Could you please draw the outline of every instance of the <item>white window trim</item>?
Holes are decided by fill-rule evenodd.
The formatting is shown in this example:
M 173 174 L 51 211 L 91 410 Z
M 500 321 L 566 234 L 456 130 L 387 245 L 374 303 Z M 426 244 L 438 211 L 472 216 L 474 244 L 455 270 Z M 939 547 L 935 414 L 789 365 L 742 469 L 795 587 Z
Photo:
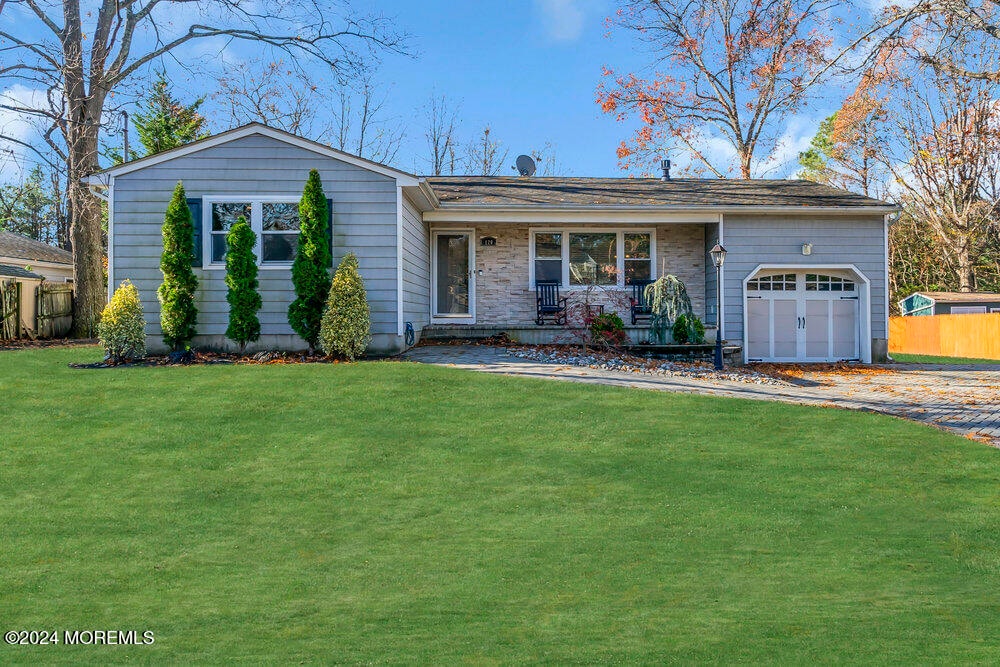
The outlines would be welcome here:
M 282 262 L 270 262 L 264 263 L 262 257 L 262 204 L 267 203 L 297 203 L 301 202 L 301 196 L 285 195 L 266 195 L 256 194 L 252 195 L 229 194 L 225 195 L 206 195 L 202 197 L 202 251 L 203 263 L 202 268 L 208 270 L 225 270 L 225 262 L 212 262 L 212 203 L 242 203 L 246 202 L 251 204 L 251 216 L 250 225 L 256 236 L 256 242 L 254 252 L 257 258 L 257 263 L 260 270 L 288 270 L 292 265 L 294 261 Z
M 567 291 L 586 290 L 588 285 L 571 285 L 569 281 L 569 235 L 576 233 L 616 233 L 618 279 L 616 285 L 601 285 L 600 287 L 618 288 L 623 289 L 627 287 L 624 282 L 625 257 L 623 251 L 625 234 L 650 234 L 650 277 L 653 281 L 657 278 L 656 245 L 656 228 L 588 227 L 531 227 L 529 231 L 528 247 L 529 251 L 528 288 L 535 289 L 535 234 L 561 234 L 562 264 L 562 273 L 560 289 Z

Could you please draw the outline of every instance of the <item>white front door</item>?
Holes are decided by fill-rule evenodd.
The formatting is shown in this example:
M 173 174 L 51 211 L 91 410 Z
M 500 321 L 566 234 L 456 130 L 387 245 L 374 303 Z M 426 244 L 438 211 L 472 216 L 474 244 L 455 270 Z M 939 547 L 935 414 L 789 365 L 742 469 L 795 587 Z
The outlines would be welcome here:
M 747 282 L 746 298 L 747 329 L 746 334 L 747 358 L 752 361 L 801 361 L 818 362 L 859 359 L 860 353 L 859 285 L 849 278 L 819 273 L 792 273 L 784 272 L 758 276 Z
M 470 230 L 458 230 L 456 231 L 433 231 L 431 241 L 432 287 L 431 302 L 433 322 L 467 323 L 475 323 L 475 259 L 474 232 Z

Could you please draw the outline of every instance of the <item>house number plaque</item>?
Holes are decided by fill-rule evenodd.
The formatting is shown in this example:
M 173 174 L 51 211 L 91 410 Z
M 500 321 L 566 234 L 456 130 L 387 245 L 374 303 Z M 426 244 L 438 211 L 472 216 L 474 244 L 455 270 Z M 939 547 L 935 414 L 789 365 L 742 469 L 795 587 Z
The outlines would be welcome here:
M 497 241 L 495 237 L 482 237 L 480 240 L 481 246 L 496 246 Z

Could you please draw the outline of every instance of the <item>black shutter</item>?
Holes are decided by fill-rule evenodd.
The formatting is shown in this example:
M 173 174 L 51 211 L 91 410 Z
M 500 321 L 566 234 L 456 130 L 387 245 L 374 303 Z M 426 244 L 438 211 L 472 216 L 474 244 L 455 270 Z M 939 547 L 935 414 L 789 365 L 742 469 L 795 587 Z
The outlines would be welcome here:
M 330 266 L 333 267 L 333 251 L 334 247 L 333 242 L 333 203 L 332 199 L 327 199 L 328 215 L 328 221 L 327 234 L 330 252 Z
M 192 265 L 196 267 L 201 267 L 203 263 L 202 258 L 202 246 L 203 248 L 202 235 L 203 220 L 202 211 L 202 198 L 188 198 L 186 201 L 192 217 L 193 227 L 194 252 L 192 261 Z

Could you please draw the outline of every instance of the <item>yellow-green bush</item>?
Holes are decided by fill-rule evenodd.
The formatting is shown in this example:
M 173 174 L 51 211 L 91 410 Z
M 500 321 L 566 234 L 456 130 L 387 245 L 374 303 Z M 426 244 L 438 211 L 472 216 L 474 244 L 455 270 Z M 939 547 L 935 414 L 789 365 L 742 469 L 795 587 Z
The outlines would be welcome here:
M 341 262 L 333 278 L 322 317 L 319 335 L 321 349 L 328 356 L 342 356 L 352 360 L 362 356 L 371 340 L 370 329 L 370 312 L 363 281 L 358 270 L 358 261 L 353 253 L 348 253 Z
M 110 361 L 117 363 L 131 359 L 144 357 L 146 353 L 145 344 L 145 322 L 137 288 L 128 280 L 124 280 L 103 310 L 98 327 L 98 336 Z

